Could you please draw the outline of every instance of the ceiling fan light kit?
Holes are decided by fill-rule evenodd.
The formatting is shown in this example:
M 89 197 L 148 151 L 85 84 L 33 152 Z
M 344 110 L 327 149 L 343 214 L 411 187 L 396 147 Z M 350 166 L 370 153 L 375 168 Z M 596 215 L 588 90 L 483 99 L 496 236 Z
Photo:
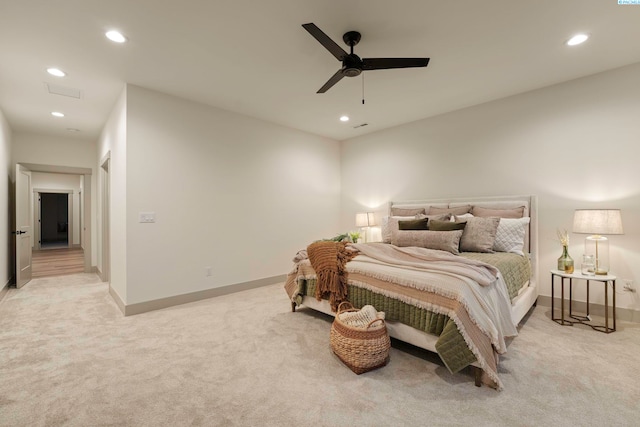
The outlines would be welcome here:
M 316 93 L 324 93 L 344 77 L 355 77 L 359 75 L 364 71 L 399 68 L 426 67 L 429 62 L 430 58 L 366 58 L 362 59 L 354 53 L 353 48 L 361 41 L 361 34 L 356 31 L 349 31 L 343 35 L 343 40 L 350 48 L 350 53 L 348 53 L 337 44 L 313 23 L 310 23 L 302 25 L 308 32 L 342 63 L 342 66 Z

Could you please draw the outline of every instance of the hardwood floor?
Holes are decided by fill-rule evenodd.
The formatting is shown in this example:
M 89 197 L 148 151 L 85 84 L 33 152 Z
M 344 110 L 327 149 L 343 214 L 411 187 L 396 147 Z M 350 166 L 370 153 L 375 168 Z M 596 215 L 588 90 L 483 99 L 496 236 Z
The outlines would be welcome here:
M 84 254 L 82 248 L 51 249 L 47 250 L 33 251 L 32 256 L 32 278 L 41 277 L 63 275 L 76 273 L 80 273 L 84 271 Z

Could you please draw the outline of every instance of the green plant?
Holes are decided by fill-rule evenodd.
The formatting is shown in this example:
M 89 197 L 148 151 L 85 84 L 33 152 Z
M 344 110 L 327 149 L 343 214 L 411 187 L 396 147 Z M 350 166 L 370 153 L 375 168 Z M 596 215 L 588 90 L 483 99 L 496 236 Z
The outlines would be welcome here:
M 350 236 L 346 233 L 342 234 L 341 234 L 329 240 L 333 241 L 340 242 L 348 238 Z

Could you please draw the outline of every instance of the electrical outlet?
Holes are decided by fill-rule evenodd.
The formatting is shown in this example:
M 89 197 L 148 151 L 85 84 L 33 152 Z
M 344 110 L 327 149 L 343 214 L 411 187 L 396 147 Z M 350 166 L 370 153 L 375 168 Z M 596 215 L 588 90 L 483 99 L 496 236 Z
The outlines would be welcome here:
M 623 286 L 624 291 L 632 292 L 636 292 L 636 289 L 635 289 L 633 280 L 631 280 L 625 279 L 624 282 L 625 282 L 624 287 Z

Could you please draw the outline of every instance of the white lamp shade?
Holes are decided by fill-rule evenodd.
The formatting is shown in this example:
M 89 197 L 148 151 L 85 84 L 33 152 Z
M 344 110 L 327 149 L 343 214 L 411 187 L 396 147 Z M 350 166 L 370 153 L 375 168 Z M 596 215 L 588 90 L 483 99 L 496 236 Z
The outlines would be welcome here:
M 366 212 L 364 213 L 357 213 L 356 216 L 356 226 L 359 227 L 370 227 L 375 225 L 375 216 L 373 212 Z
M 623 234 L 623 230 L 620 210 L 616 209 L 601 209 L 597 210 L 581 209 L 575 211 L 573 227 L 573 232 L 578 233 L 596 235 L 608 235 Z
M 573 233 L 591 234 L 585 240 L 585 255 L 593 255 L 595 259 L 595 274 L 604 275 L 608 273 L 610 265 L 609 258 L 609 240 L 602 235 L 624 234 L 623 232 L 620 209 L 599 209 L 595 210 L 585 209 L 583 210 L 576 210 L 574 216 Z

